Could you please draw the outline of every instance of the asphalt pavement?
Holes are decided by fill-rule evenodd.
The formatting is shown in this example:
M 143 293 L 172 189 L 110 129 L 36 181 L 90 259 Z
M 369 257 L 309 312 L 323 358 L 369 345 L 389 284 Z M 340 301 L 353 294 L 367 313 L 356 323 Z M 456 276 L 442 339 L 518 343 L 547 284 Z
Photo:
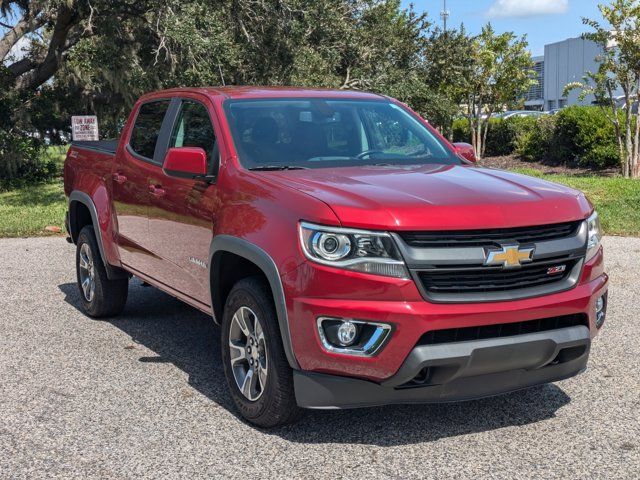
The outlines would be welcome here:
M 74 269 L 74 247 L 60 238 L 0 239 L 0 478 L 203 478 L 253 479 L 486 478 L 640 478 L 640 238 L 605 238 L 607 268 L 611 277 L 608 320 L 601 334 L 594 342 L 587 372 L 565 381 L 489 399 L 446 405 L 395 406 L 345 411 L 310 411 L 298 424 L 262 432 L 239 419 L 226 388 L 219 360 L 219 332 L 209 317 L 156 290 L 133 280 L 126 310 L 120 317 L 107 321 L 90 320 L 79 311 Z

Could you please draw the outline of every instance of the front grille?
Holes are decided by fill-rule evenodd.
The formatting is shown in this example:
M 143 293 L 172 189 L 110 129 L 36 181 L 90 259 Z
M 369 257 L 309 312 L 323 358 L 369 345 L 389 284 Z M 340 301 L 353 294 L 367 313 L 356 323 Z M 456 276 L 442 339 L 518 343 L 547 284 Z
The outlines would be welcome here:
M 426 292 L 436 294 L 455 294 L 500 292 L 547 285 L 562 281 L 570 275 L 573 268 L 579 260 L 575 258 L 569 259 L 564 258 L 535 263 L 511 270 L 506 270 L 501 267 L 478 267 L 450 269 L 446 268 L 437 268 L 418 272 L 418 276 Z M 555 267 L 565 265 L 565 271 L 549 275 L 548 271 L 551 267 Z
M 575 235 L 580 226 L 581 221 L 570 222 L 540 226 L 511 228 L 505 229 L 477 230 L 441 231 L 399 232 L 399 236 L 409 245 L 416 248 L 472 247 L 498 245 L 503 243 L 516 241 L 521 244 L 533 243 L 564 238 Z
M 575 314 L 574 315 L 562 316 L 526 321 L 501 324 L 479 326 L 437 330 L 430 331 L 423 334 L 418 342 L 418 345 L 429 345 L 505 337 L 553 330 L 576 326 L 589 326 L 587 314 Z

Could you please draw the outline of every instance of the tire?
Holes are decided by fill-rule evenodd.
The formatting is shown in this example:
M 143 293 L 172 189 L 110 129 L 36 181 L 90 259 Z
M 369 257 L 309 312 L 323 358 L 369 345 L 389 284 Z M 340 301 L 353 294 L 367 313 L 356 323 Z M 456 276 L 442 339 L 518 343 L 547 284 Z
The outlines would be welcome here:
M 224 371 L 232 398 L 240 413 L 246 420 L 257 426 L 266 428 L 279 426 L 291 423 L 298 419 L 302 411 L 297 405 L 294 392 L 292 370 L 287 361 L 283 347 L 271 292 L 263 280 L 258 277 L 251 277 L 239 281 L 232 289 L 227 299 L 223 315 L 221 341 L 221 354 Z M 250 380 L 243 382 L 242 373 L 253 370 Z M 244 385 L 245 394 L 240 388 Z
M 78 237 L 76 255 L 76 265 L 77 281 L 82 309 L 88 316 L 95 318 L 102 318 L 115 316 L 122 312 L 125 306 L 128 294 L 128 278 L 112 280 L 108 279 L 105 267 L 100 254 L 93 226 L 89 225 L 83 228 Z M 86 285 L 90 288 L 83 288 L 83 281 Z

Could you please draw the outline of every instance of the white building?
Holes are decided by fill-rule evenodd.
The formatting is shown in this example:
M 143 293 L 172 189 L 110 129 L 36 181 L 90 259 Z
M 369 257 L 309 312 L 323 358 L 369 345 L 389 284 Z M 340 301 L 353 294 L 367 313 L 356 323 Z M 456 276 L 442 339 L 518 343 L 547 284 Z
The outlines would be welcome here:
M 525 105 L 527 109 L 538 110 L 550 110 L 576 104 L 591 104 L 595 98 L 591 95 L 586 97 L 583 101 L 579 101 L 580 90 L 574 90 L 565 96 L 564 89 L 567 84 L 574 82 L 582 82 L 587 72 L 596 72 L 599 66 L 596 58 L 603 52 L 598 45 L 591 41 L 580 38 L 572 38 L 563 41 L 551 44 L 545 46 L 543 57 L 534 57 L 535 67 L 540 85 L 532 87 L 526 96 Z

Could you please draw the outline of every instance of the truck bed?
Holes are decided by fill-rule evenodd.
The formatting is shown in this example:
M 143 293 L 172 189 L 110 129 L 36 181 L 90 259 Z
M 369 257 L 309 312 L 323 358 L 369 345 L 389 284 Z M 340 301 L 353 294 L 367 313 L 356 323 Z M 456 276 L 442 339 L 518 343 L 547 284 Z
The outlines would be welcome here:
M 104 141 L 73 141 L 68 151 L 64 166 L 64 179 L 65 193 L 68 197 L 72 191 L 79 188 L 76 182 L 77 179 L 93 177 L 99 185 L 105 178 L 111 174 L 116 155 L 118 140 L 106 140 Z
M 110 140 L 96 141 L 74 141 L 70 144 L 74 147 L 85 149 L 92 150 L 108 154 L 115 155 L 117 149 L 118 143 L 118 139 L 108 139 Z

